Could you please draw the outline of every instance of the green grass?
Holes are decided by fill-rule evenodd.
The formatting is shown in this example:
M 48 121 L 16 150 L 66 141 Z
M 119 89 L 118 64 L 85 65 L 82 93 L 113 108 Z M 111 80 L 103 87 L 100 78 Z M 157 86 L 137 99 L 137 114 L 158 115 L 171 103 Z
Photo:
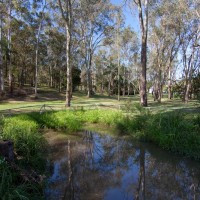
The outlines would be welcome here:
M 200 160 L 200 115 L 197 108 L 196 112 L 186 112 L 180 109 L 175 111 L 167 111 L 159 113 L 160 112 L 152 112 L 147 109 L 141 108 L 137 105 L 134 109 L 139 110 L 133 114 L 135 115 L 130 115 L 130 113 L 122 120 L 117 123 L 117 128 L 121 133 L 128 134 L 140 140 L 151 142 L 158 145 L 162 148 L 175 153 L 184 155 L 185 156 L 196 159 L 196 160 Z
M 32 183 L 24 182 L 18 172 L 14 169 L 2 158 L 0 158 L 0 195 L 2 200 L 13 200 L 17 199 L 26 200 L 32 200 L 39 199 L 37 200 L 43 199 L 42 189 L 39 185 Z
M 66 134 L 79 131 L 86 127 L 96 130 L 107 131 L 103 129 L 111 130 L 115 133 L 130 135 L 137 139 L 152 142 L 164 149 L 196 159 L 200 161 L 200 124 L 199 103 L 195 101 L 185 104 L 178 99 L 171 100 L 163 99 L 162 103 L 155 102 L 149 96 L 149 108 L 143 108 L 138 104 L 139 96 L 126 97 L 122 98 L 120 102 L 114 97 L 109 97 L 102 95 L 96 95 L 89 99 L 82 93 L 74 93 L 72 101 L 72 107 L 64 111 L 64 99 L 62 95 L 58 96 L 57 92 L 52 94 L 56 96 L 52 100 L 50 92 L 40 91 L 40 98 L 32 102 L 19 100 L 15 101 L 6 101 L 0 104 L 0 110 L 2 113 L 14 113 L 14 116 L 8 116 L 4 118 L 0 118 L 0 138 L 14 140 L 15 150 L 22 158 L 17 163 L 22 167 L 30 167 L 41 173 L 44 171 L 45 163 L 44 159 L 45 155 L 46 142 L 42 133 L 42 129 L 47 128 L 58 130 L 62 130 Z M 9 167 L 8 163 L 0 159 L 0 168 L 2 173 L 0 173 L 0 194 L 3 199 L 31 199 L 29 193 L 31 192 L 32 197 L 38 196 L 42 196 L 41 191 L 41 186 L 33 186 L 22 182 L 19 175 Z M 40 113 L 38 112 L 43 104 L 47 105 L 45 111 Z M 16 114 L 19 112 L 28 112 L 25 114 Z

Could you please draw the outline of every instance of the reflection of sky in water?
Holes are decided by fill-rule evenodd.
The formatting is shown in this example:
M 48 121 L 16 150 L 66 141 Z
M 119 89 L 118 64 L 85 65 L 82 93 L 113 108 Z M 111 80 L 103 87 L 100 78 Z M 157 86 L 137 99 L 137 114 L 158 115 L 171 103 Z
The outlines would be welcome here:
M 52 150 L 52 162 L 53 166 L 52 175 L 48 181 L 48 187 L 45 191 L 47 200 L 68 199 L 93 200 L 99 199 L 110 200 L 124 200 L 135 199 L 136 195 L 140 199 L 144 199 L 144 193 L 147 200 L 162 199 L 200 199 L 200 163 L 186 160 L 161 151 L 160 149 L 139 143 L 132 143 L 127 140 L 120 138 L 113 138 L 107 135 L 101 135 L 86 131 L 83 135 L 83 140 L 71 140 L 69 149 L 66 142 Z M 73 173 L 69 183 L 69 170 Z M 68 155 L 70 155 L 70 159 L 68 161 Z M 65 199 L 63 197 L 65 193 Z

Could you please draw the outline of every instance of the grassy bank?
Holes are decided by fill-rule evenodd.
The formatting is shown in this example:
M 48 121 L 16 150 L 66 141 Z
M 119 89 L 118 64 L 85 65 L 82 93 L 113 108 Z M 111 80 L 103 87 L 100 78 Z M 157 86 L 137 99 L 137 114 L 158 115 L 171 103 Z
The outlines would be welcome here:
M 92 110 L 75 110 L 53 111 L 43 113 L 35 112 L 17 115 L 10 117 L 3 118 L 0 120 L 1 126 L 0 135 L 1 139 L 13 140 L 15 146 L 15 150 L 19 158 L 16 162 L 23 169 L 33 169 L 39 174 L 44 173 L 45 167 L 45 153 L 44 149 L 47 148 L 45 139 L 42 133 L 42 129 L 47 128 L 49 129 L 60 130 L 65 134 L 82 130 L 85 126 L 93 124 L 93 128 L 95 131 L 95 123 L 98 131 L 101 126 L 106 128 L 106 126 L 115 128 L 116 132 L 120 134 L 127 134 L 132 136 L 137 139 L 152 142 L 165 149 L 200 161 L 200 114 L 196 112 L 171 111 L 159 113 L 152 112 L 148 109 L 145 109 L 136 104 L 132 105 L 130 104 L 125 106 L 123 111 L 109 110 L 100 110 L 96 109 Z M 37 184 L 33 185 L 28 182 L 24 182 L 20 174 L 10 167 L 8 163 L 1 158 L 0 161 L 0 194 L 3 199 L 33 199 L 37 196 L 42 198 L 42 185 Z
M 0 121 L 1 125 L 0 136 L 1 139 L 10 140 L 14 142 L 15 151 L 17 154 L 16 166 L 18 166 L 20 170 L 16 170 L 16 168 L 12 166 L 2 158 L 0 158 L 0 194 L 2 199 L 35 199 L 40 197 L 43 198 L 42 185 L 28 181 L 24 181 L 24 177 L 21 175 L 21 171 L 26 171 L 31 173 L 33 169 L 38 174 L 43 174 L 45 170 L 45 153 L 44 149 L 48 147 L 47 146 L 45 139 L 42 133 L 42 128 L 48 128 L 58 130 L 62 130 L 63 133 L 67 133 L 76 132 L 83 128 L 84 124 L 89 123 L 99 123 L 103 125 L 113 126 L 119 120 L 123 117 L 121 112 L 116 111 L 92 110 L 79 110 L 73 111 L 67 110 L 69 111 L 64 111 L 46 112 L 41 114 L 37 112 L 16 115 L 11 117 L 2 118 Z
M 41 184 L 38 183 L 41 181 L 31 180 L 30 182 L 30 178 L 38 177 L 39 174 L 43 174 L 45 171 L 45 162 L 44 156 L 45 154 L 44 149 L 46 144 L 44 139 L 39 132 L 38 125 L 33 121 L 28 120 L 25 118 L 16 117 L 8 118 L 1 119 L 1 128 L 0 137 L 1 139 L 10 140 L 14 142 L 16 155 L 17 159 L 12 165 L 2 158 L 0 158 L 0 193 L 1 199 L 5 200 L 10 199 L 43 199 L 43 189 Z
M 179 110 L 156 113 L 141 107 L 137 104 L 129 105 L 122 111 L 110 110 L 100 110 L 96 109 L 92 110 L 70 110 L 47 112 L 41 114 L 37 112 L 17 115 L 13 117 L 6 118 L 2 121 L 3 125 L 2 134 L 1 134 L 4 139 L 9 139 L 14 141 L 17 152 L 22 155 L 25 161 L 34 166 L 34 163 L 40 162 L 40 157 L 37 153 L 39 149 L 39 153 L 45 144 L 43 137 L 40 130 L 44 128 L 48 128 L 56 130 L 61 130 L 66 133 L 76 132 L 81 130 L 89 124 L 94 124 L 98 124 L 97 129 L 98 131 L 102 125 L 102 127 L 109 126 L 115 128 L 119 134 L 128 134 L 138 139 L 152 142 L 165 149 L 197 159 L 200 159 L 200 115 L 197 108 L 195 113 L 194 111 L 190 112 L 185 112 L 185 110 Z M 93 130 L 96 127 L 93 125 Z
M 163 112 L 158 112 L 154 113 L 147 109 L 141 107 L 137 105 L 134 106 L 132 106 L 132 110 L 129 109 L 130 112 L 119 122 L 117 124 L 117 128 L 121 133 L 128 134 L 140 140 L 151 142 L 169 151 L 189 157 L 200 161 L 200 118 L 199 107 L 192 111 L 180 110 L 171 111 Z

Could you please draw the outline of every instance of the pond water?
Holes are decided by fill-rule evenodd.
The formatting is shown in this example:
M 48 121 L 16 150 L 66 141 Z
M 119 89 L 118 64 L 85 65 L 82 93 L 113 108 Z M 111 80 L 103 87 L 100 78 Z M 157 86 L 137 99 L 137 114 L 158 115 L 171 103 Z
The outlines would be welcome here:
M 49 166 L 51 174 L 48 180 L 45 195 L 47 200 L 109 200 L 131 200 L 135 199 L 160 200 L 176 200 L 189 199 L 200 200 L 200 162 L 191 161 L 174 155 L 161 150 L 152 145 L 134 142 L 122 137 L 112 137 L 108 135 L 102 135 L 90 131 L 86 131 L 76 138 L 64 139 L 56 145 L 52 145 L 50 152 L 50 157 Z

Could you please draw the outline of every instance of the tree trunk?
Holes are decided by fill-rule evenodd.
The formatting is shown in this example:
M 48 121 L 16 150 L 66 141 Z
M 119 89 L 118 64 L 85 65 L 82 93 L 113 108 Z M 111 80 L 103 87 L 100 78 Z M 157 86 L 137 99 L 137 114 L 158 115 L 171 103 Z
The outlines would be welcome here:
M 189 80 L 187 84 L 186 83 L 186 88 L 185 92 L 184 101 L 186 103 L 188 103 L 189 99 L 189 96 L 191 87 L 191 83 Z
M 91 72 L 90 68 L 88 69 L 87 70 L 87 97 L 90 98 L 91 96 Z
M 2 14 L 0 10 L 0 95 L 3 95 L 4 91 L 4 81 L 3 66 L 3 59 L 2 44 Z
M 38 87 L 38 58 L 39 42 L 40 36 L 42 25 L 44 18 L 44 12 L 46 5 L 46 1 L 43 7 L 42 14 L 43 12 L 42 16 L 41 21 L 40 21 L 38 30 L 37 34 L 37 38 L 35 39 L 37 39 L 36 43 L 35 58 L 35 98 L 39 97 L 38 96 L 38 91 L 37 93 Z
M 189 99 L 190 92 L 192 85 L 192 76 L 194 72 L 195 61 L 194 57 L 195 51 L 195 47 L 193 47 L 193 49 L 190 56 L 189 56 L 187 64 L 186 63 L 186 50 L 184 53 L 184 59 L 185 57 L 184 63 L 186 82 L 185 86 L 184 101 L 186 103 L 188 103 Z
M 50 77 L 50 81 L 49 85 L 52 89 L 53 85 L 53 74 L 52 65 L 50 65 L 49 69 Z
M 146 37 L 142 37 L 142 42 L 141 59 L 141 67 L 140 84 L 140 101 L 141 105 L 146 107 L 147 105 L 147 101 L 146 84 L 146 71 L 147 55 L 146 51 L 147 45 L 147 39 Z
M 128 89 L 127 87 L 128 91 L 128 96 L 130 96 L 130 83 L 128 83 Z
M 137 4 L 138 6 L 139 15 L 140 27 L 142 34 L 142 39 L 141 56 L 141 66 L 140 83 L 140 103 L 141 105 L 146 107 L 147 105 L 147 100 L 146 83 L 146 72 L 147 66 L 147 42 L 148 24 L 148 0 L 145 0 L 144 5 L 144 10 L 143 12 L 142 4 L 141 0 L 138 0 Z
M 66 72 L 67 78 L 66 95 L 66 107 L 70 107 L 71 101 L 71 93 L 72 83 L 71 74 L 72 74 L 70 58 L 71 53 L 70 49 L 71 51 L 71 37 L 69 27 L 66 23 L 66 62 L 67 68 Z
M 11 6 L 12 0 L 9 0 L 8 5 L 8 28 L 7 37 L 8 47 L 7 45 L 8 51 L 8 80 L 9 90 L 10 94 L 13 94 L 12 74 L 11 58 Z
M 124 66 L 124 70 L 123 83 L 123 97 L 125 97 L 126 86 L 125 81 L 126 83 L 125 78 L 126 78 L 125 75 L 126 75 L 125 71 L 125 67 Z
M 72 20 L 71 22 L 72 14 L 72 4 L 71 0 L 66 1 L 66 10 L 63 10 L 63 6 L 62 5 L 61 0 L 58 0 L 59 6 L 61 11 L 62 17 L 65 22 L 66 36 L 66 76 L 67 80 L 66 89 L 66 107 L 70 107 L 71 106 L 72 88 L 72 74 L 71 57 L 71 32 Z
M 92 57 L 92 53 L 90 48 L 87 53 L 88 54 L 86 60 L 87 76 L 87 97 L 90 98 L 92 94 L 92 78 L 91 73 Z
M 103 95 L 104 87 L 103 86 L 103 82 L 101 82 L 101 95 Z
M 59 70 L 59 92 L 61 92 L 62 85 L 61 76 L 61 70 Z
M 161 78 L 162 75 L 161 66 L 159 66 L 159 70 L 158 81 L 158 102 L 161 103 L 162 95 L 162 76 Z
M 38 98 L 38 91 L 37 93 L 38 87 L 38 42 L 37 42 L 35 54 L 35 90 L 34 88 L 35 92 L 35 98 Z
M 162 99 L 162 85 L 163 84 L 159 83 L 158 90 L 158 102 L 161 103 Z
M 171 76 L 171 61 L 168 69 L 168 99 L 172 99 L 172 89 Z

